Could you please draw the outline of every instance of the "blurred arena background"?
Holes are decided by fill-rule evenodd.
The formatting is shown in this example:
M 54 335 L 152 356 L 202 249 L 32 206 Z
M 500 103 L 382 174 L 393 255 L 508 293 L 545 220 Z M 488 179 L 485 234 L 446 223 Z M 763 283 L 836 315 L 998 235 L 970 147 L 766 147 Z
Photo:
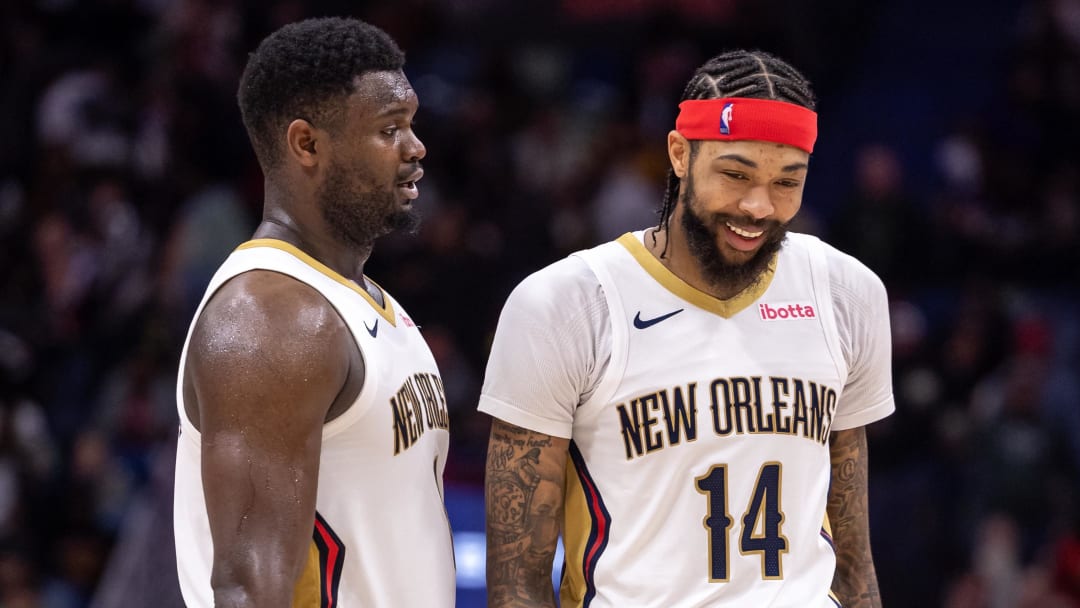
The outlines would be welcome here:
M 883 599 L 889 607 L 1080 607 L 1080 36 L 1080 0 L 383 0 L 7 0 L 0 7 L 0 607 L 180 607 L 172 548 L 171 495 L 176 420 L 173 385 L 180 342 L 210 274 L 231 248 L 251 234 L 261 203 L 261 177 L 242 128 L 233 95 L 246 52 L 278 25 L 306 16 L 351 14 L 386 28 L 408 53 L 407 73 L 421 97 L 418 132 L 429 148 L 420 204 L 426 219 L 419 237 L 381 240 L 367 270 L 411 310 L 439 359 L 453 414 L 447 498 L 457 540 L 460 607 L 483 606 L 482 470 L 488 420 L 474 411 L 489 343 L 503 298 L 524 275 L 572 251 L 655 222 L 666 165 L 663 143 L 684 83 L 696 65 L 728 46 L 754 46 L 787 57 L 816 83 L 821 132 L 797 229 L 823 236 L 876 269 L 891 291 L 898 413 L 871 428 L 871 525 Z

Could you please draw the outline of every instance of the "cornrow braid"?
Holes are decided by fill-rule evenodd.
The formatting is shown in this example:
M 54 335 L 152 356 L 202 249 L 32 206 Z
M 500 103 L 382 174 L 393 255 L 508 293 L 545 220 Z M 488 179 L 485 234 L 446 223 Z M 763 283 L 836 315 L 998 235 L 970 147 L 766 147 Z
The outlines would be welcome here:
M 714 99 L 732 97 L 779 100 L 815 109 L 816 100 L 808 80 L 797 70 L 782 59 L 763 51 L 734 50 L 715 56 L 697 69 L 687 84 L 680 101 L 695 99 Z M 657 229 L 666 229 L 678 198 L 680 180 L 675 174 L 673 168 L 669 168 L 666 188 Z M 695 140 L 690 142 L 690 159 L 692 164 L 699 142 Z M 660 257 L 666 253 L 666 246 Z

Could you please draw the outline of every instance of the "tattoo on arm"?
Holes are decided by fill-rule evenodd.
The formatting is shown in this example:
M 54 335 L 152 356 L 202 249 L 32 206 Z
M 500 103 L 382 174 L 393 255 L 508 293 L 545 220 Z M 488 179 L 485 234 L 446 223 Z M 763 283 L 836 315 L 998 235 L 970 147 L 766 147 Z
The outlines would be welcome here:
M 551 573 L 563 511 L 564 470 L 566 458 L 566 440 L 522 429 L 496 420 L 493 424 L 489 445 L 486 471 L 485 494 L 487 517 L 487 581 L 489 605 L 513 607 L 540 606 L 555 606 Z
M 832 529 L 837 559 L 837 565 L 832 588 L 845 608 L 881 608 L 881 600 L 870 545 L 868 517 L 868 474 L 867 443 L 864 427 L 833 433 L 831 449 L 832 477 L 827 506 L 827 512 Z

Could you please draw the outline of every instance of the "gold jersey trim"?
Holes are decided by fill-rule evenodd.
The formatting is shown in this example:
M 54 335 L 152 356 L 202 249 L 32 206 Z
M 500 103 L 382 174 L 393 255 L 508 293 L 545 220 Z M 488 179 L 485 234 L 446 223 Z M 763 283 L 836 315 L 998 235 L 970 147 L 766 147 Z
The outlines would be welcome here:
M 560 588 L 560 605 L 564 608 L 582 608 L 587 588 L 583 566 L 585 559 L 586 541 L 592 528 L 591 518 L 588 509 L 586 496 L 573 460 L 567 457 L 565 469 L 565 480 L 563 536 L 565 556 L 563 577 Z
M 765 293 L 774 278 L 777 258 L 773 258 L 758 281 L 732 298 L 723 300 L 698 290 L 673 273 L 658 260 L 632 232 L 621 235 L 617 240 L 655 280 L 670 292 L 696 306 L 725 318 L 730 318 L 748 307 Z
M 354 291 L 363 297 L 387 322 L 396 327 L 396 317 L 393 305 L 384 289 L 374 281 L 365 276 L 366 280 L 371 282 L 382 293 L 384 305 L 379 305 L 371 295 L 362 287 L 352 280 L 348 279 L 290 243 L 281 240 L 269 238 L 261 238 L 248 241 L 238 246 L 236 251 L 264 247 L 271 248 L 286 252 L 300 260 L 322 274 Z

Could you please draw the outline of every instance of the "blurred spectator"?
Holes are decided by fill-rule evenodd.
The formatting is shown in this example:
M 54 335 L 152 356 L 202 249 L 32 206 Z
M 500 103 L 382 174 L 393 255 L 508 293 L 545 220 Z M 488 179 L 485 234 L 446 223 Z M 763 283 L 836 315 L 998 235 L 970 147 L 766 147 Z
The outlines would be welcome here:
M 883 144 L 873 144 L 857 150 L 855 173 L 855 190 L 837 211 L 832 225 L 830 242 L 842 250 L 856 257 L 877 273 L 888 284 L 906 288 L 912 279 L 932 274 L 925 247 L 929 226 L 923 219 L 925 211 L 904 189 L 904 177 L 902 167 L 895 151 Z
M 602 175 L 598 191 L 590 203 L 591 243 L 597 243 L 615 239 L 627 232 L 658 224 L 657 201 L 662 200 L 663 194 L 661 186 L 665 177 L 666 157 L 658 155 L 656 147 L 643 145 L 635 141 L 621 141 L 617 141 L 604 153 L 608 164 L 607 173 Z
M 1051 542 L 1051 533 L 1063 527 L 1075 512 L 1080 471 L 1072 461 L 1067 430 L 1049 420 L 1043 401 L 1047 377 L 1050 339 L 1045 326 L 1030 319 L 1021 319 L 1014 327 L 1014 355 L 1005 361 L 1003 366 L 979 382 L 972 392 L 971 415 L 975 425 L 971 468 L 975 476 L 972 499 L 977 503 L 975 513 L 1000 512 L 1007 514 L 1016 522 L 1020 557 L 1028 561 Z
M 1070 531 L 1059 540 L 1053 555 L 1054 560 L 1051 573 L 1053 588 L 1072 601 L 1074 606 L 1080 604 L 1080 516 L 1076 516 L 1074 520 Z

